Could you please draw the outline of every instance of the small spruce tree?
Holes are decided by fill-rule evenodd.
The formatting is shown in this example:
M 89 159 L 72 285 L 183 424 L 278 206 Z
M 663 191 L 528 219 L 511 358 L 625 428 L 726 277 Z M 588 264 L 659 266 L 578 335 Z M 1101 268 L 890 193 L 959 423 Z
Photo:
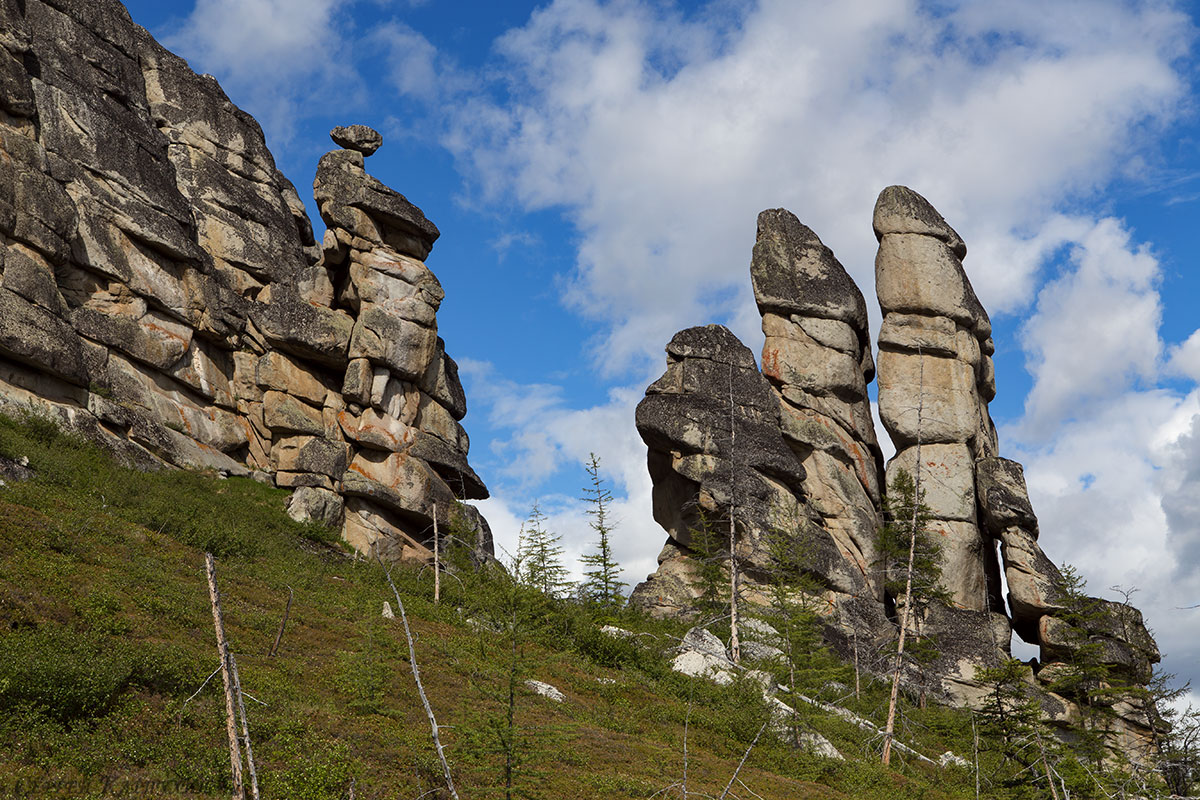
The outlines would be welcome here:
M 688 548 L 694 557 L 695 565 L 695 586 L 698 590 L 697 607 L 701 616 L 700 624 L 706 624 L 722 619 L 728 614 L 729 602 L 728 594 L 730 585 L 725 567 L 729 559 L 727 546 L 728 542 L 726 534 L 713 523 L 705 512 L 701 510 L 696 525 L 689 530 Z
M 534 588 L 551 597 L 561 596 L 569 588 L 568 573 L 562 562 L 563 549 L 560 544 L 561 536 L 548 530 L 546 526 L 546 518 L 536 501 L 521 529 L 515 566 L 518 571 L 517 576 L 521 583 Z
M 610 542 L 612 527 L 608 510 L 612 497 L 601 476 L 598 458 L 593 452 L 585 469 L 589 477 L 590 486 L 584 488 L 584 500 L 591 506 L 586 510 L 591 519 L 589 525 L 597 535 L 596 550 L 592 553 L 579 558 L 584 567 L 584 581 L 580 589 L 581 597 L 607 610 L 619 610 L 623 601 L 621 590 L 626 584 L 620 580 L 620 568 L 613 555 Z
M 909 627 L 920 620 L 924 612 L 932 602 L 945 600 L 947 594 L 941 586 L 940 549 L 927 527 L 931 518 L 918 482 L 903 469 L 896 472 L 885 501 L 885 521 L 877 538 L 877 549 L 888 595 L 897 600 L 903 596 L 903 607 L 899 617 L 899 630 L 892 674 L 892 683 L 884 738 L 882 760 L 886 766 L 890 761 L 900 678 L 906 657 L 905 649 Z M 934 654 L 928 642 L 916 649 L 924 661 Z

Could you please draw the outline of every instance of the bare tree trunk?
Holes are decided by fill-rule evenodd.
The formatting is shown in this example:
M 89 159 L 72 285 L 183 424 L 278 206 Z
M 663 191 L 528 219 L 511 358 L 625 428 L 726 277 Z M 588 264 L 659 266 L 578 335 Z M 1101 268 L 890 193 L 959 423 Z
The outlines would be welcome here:
M 1040 752 L 1041 760 L 1051 791 L 1054 800 L 1059 800 L 1058 792 L 1054 782 L 1053 774 L 1049 766 L 1044 745 L 1040 731 L 1037 731 L 1037 738 Z
M 976 725 L 976 721 L 974 711 L 971 716 L 973 736 L 973 751 L 975 771 L 975 794 L 976 800 L 980 799 L 980 779 L 979 756 L 979 736 Z
M 397 589 L 381 559 L 376 551 L 375 555 L 394 594 L 403 624 L 410 654 L 410 663 L 415 682 L 428 719 L 431 726 L 431 734 L 435 749 L 442 767 L 447 787 L 454 800 L 459 800 L 439 736 L 439 728 L 422 683 L 415 651 L 414 641 L 408 621 L 405 609 Z
M 920 494 L 922 422 L 924 388 L 923 377 L 924 364 L 922 359 L 920 363 L 917 420 L 917 438 L 915 455 L 914 486 L 910 524 L 910 539 L 906 575 L 905 599 L 904 610 L 902 614 L 885 730 L 882 763 L 887 766 L 890 762 L 894 732 L 899 683 L 903 664 L 903 655 L 907 630 L 911 621 L 913 605 L 912 589 L 916 542 L 918 530 L 920 502 Z M 918 348 L 918 357 L 923 356 Z
M 289 595 L 279 629 L 268 654 L 269 658 L 276 656 L 288 619 L 293 598 L 293 589 L 288 585 Z
M 861 682 L 860 673 L 861 675 L 859 656 L 859 649 L 857 633 L 857 622 L 853 631 L 852 631 L 854 655 L 855 691 L 855 698 L 859 700 L 861 692 Z
M 233 797 L 237 800 L 246 800 L 242 774 L 242 761 L 236 726 L 234 706 L 233 679 L 230 668 L 230 655 L 224 629 L 219 594 L 216 581 L 214 560 L 211 553 L 205 552 L 205 563 L 208 586 L 223 680 L 226 710 L 226 723 L 229 746 L 233 787 Z
M 683 768 L 682 787 L 681 789 L 684 800 L 687 800 L 688 794 L 687 786 L 688 766 L 688 752 L 687 747 L 690 717 L 692 709 L 692 702 L 690 696 L 685 722 L 683 745 Z
M 768 719 L 761 727 L 743 756 L 726 787 L 718 800 L 725 800 L 732 786 L 751 752 L 767 726 L 770 720 Z
M 433 506 L 434 572 L 434 601 L 435 605 L 439 603 L 440 597 L 440 549 L 438 529 L 437 506 L 435 502 Z
M 253 800 L 259 800 L 259 794 L 256 768 L 252 753 L 252 748 L 247 716 L 245 709 L 242 689 L 234 655 L 230 652 L 229 657 L 230 670 L 232 677 L 242 729 L 245 746 L 246 759 L 250 780 L 251 796 Z

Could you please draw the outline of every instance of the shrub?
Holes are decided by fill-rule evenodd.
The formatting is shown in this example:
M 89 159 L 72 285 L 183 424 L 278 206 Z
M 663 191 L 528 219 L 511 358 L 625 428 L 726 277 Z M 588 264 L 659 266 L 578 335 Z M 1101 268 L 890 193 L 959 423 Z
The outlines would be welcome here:
M 0 663 L 0 706 L 6 709 L 23 706 L 32 707 L 61 722 L 66 723 L 103 714 L 111 708 L 120 692 L 127 686 L 134 672 L 134 665 L 125 648 L 112 646 L 111 640 L 55 627 L 17 630 L 0 638 L 0 649 L 7 655 Z

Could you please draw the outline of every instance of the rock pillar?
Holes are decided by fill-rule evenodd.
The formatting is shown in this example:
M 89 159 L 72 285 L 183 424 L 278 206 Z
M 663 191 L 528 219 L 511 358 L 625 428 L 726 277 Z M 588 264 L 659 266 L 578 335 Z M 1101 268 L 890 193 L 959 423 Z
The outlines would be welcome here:
M 918 480 L 942 549 L 943 584 L 957 607 L 974 611 L 1001 610 L 999 575 L 992 538 L 980 529 L 975 502 L 975 461 L 997 454 L 997 438 L 987 407 L 995 392 L 990 321 L 961 265 L 967 249 L 959 236 L 924 198 L 906 187 L 894 186 L 882 190 L 875 207 L 873 225 L 879 245 L 876 261 L 876 287 L 883 318 L 879 339 L 878 387 L 880 416 L 898 450 L 886 469 L 889 486 L 900 469 Z
M 761 369 L 780 399 L 782 434 L 805 468 L 803 493 L 849 567 L 859 573 L 876 599 L 882 599 L 883 590 L 876 561 L 876 538 L 881 516 L 880 477 L 883 463 L 871 416 L 867 385 L 875 376 L 864 296 L 828 247 L 789 211 L 774 208 L 759 213 L 750 274 L 765 336 Z

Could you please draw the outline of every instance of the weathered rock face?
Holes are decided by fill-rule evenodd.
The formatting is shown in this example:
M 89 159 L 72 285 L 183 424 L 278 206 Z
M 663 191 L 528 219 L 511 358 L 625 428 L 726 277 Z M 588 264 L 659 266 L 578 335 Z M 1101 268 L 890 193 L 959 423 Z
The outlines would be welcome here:
M 184 61 L 163 49 L 113 0 L 0 0 L 0 405 L 47 409 L 142 467 L 180 466 L 259 476 L 298 490 L 289 513 L 342 527 L 353 546 L 405 557 L 423 557 L 436 503 L 440 517 L 464 513 L 482 552 L 492 552 L 487 524 L 473 509 L 457 512 L 457 500 L 486 498 L 487 490 L 468 464 L 464 392 L 435 325 L 443 290 L 423 262 L 439 233 L 417 208 L 364 171 L 363 159 L 383 143 L 379 134 L 363 126 L 335 129 L 334 138 L 343 147 L 322 158 L 314 190 L 328 229 L 320 246 L 295 189 L 277 169 L 257 123 L 229 101 L 213 78 L 194 74 Z
M 830 250 L 788 210 L 776 209 L 761 212 L 751 264 L 751 276 L 766 338 L 762 355 L 763 372 L 779 396 L 783 436 L 806 468 L 801 490 L 845 561 L 869 587 L 873 597 L 883 600 L 883 585 L 878 572 L 875 540 L 881 519 L 880 455 L 866 389 L 874 374 L 866 307 L 862 294 Z
M 903 186 L 884 189 L 875 207 L 876 283 L 883 321 L 879 336 L 878 383 L 880 416 L 898 451 L 884 470 L 871 419 L 867 388 L 874 375 L 864 298 L 830 250 L 789 212 L 779 209 L 760 213 L 750 271 L 766 337 L 760 375 L 747 349 L 722 327 L 694 328 L 679 332 L 668 347 L 668 370 L 648 391 L 637 412 L 638 430 L 648 447 L 656 518 L 670 534 L 657 571 L 635 589 L 631 600 L 655 614 L 688 616 L 697 595 L 692 535 L 705 520 L 727 535 L 730 506 L 736 507 L 737 559 L 750 578 L 747 600 L 756 601 L 755 583 L 768 577 L 767 536 L 781 533 L 801 543 L 828 606 L 826 638 L 843 652 L 868 650 L 894 633 L 900 598 L 887 596 L 875 550 L 887 489 L 901 469 L 917 480 L 941 548 L 943 584 L 952 602 L 933 605 L 912 620 L 912 634 L 937 638 L 939 657 L 905 677 L 911 685 L 965 705 L 982 701 L 985 689 L 975 681 L 975 670 L 1007 658 L 1012 631 L 1043 649 L 1038 680 L 1048 687 L 1083 646 L 1114 675 L 1135 685 L 1147 681 L 1159 654 L 1137 611 L 1128 605 L 1066 595 L 1062 576 L 1038 546 L 1038 528 L 1020 464 L 1001 457 L 987 405 L 996 393 L 990 322 L 963 269 L 965 243 L 925 199 Z M 1153 740 L 1154 710 L 1135 691 L 1114 700 L 1113 741 L 1136 759 Z M 1078 717 L 1077 699 L 1045 693 L 1042 704 L 1055 721 Z
M 874 230 L 880 244 L 875 266 L 877 292 L 883 317 L 879 338 L 878 388 L 880 416 L 898 451 L 887 467 L 887 485 L 891 485 L 898 470 L 905 470 L 921 488 L 942 548 L 942 582 L 957 607 L 974 611 L 999 610 L 988 598 L 1000 598 L 999 575 L 994 565 L 994 547 L 978 528 L 975 497 L 975 460 L 996 455 L 998 447 L 987 404 L 994 394 L 990 320 L 973 292 L 960 260 L 966 253 L 961 238 L 922 197 L 904 187 L 892 186 L 881 192 L 874 211 Z

